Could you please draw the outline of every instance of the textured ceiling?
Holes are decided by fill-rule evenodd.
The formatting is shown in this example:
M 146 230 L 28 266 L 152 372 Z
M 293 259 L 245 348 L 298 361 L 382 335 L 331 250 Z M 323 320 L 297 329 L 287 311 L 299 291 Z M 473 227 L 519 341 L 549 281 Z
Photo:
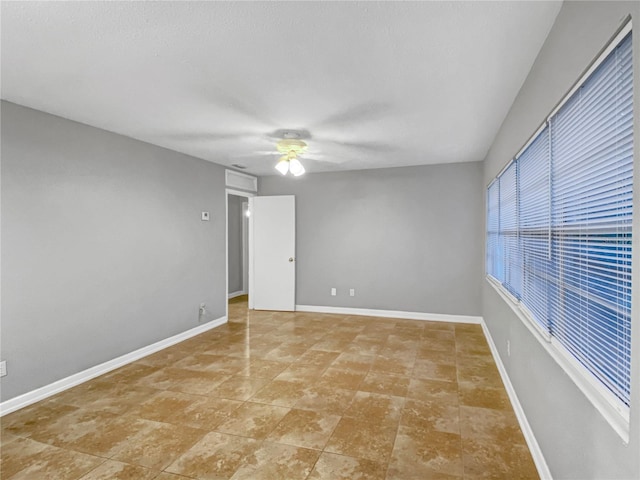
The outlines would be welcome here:
M 274 174 L 276 138 L 286 129 L 300 129 L 310 148 L 303 162 L 310 172 L 472 161 L 483 159 L 542 45 L 562 4 L 556 2 L 37 2 L 1 2 L 2 98 L 10 101 L 225 165 L 246 164 L 249 174 Z

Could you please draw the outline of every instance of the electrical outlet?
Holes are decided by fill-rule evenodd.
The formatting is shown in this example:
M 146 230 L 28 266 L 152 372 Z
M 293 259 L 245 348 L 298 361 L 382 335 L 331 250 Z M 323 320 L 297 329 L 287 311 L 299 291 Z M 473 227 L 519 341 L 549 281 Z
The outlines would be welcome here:
M 335 296 L 337 295 L 337 291 L 335 287 L 334 289 L 332 286 L 331 291 L 331 296 Z
M 201 212 L 201 220 L 204 221 L 209 221 L 210 215 L 209 217 L 209 212 L 203 212 L 205 211 Z
M 3 377 L 7 375 L 6 362 L 7 361 L 1 361 L 0 364 L 0 377 Z
M 206 310 L 206 305 L 203 301 L 203 303 L 200 303 L 199 309 L 198 322 L 200 323 L 204 321 L 205 320 Z
M 355 296 L 355 289 L 350 289 L 349 292 L 350 296 L 353 297 Z

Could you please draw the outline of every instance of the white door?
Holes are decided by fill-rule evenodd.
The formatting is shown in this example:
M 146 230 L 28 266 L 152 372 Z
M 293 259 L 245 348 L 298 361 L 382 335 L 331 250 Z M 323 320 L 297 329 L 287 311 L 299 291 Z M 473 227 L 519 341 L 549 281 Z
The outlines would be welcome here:
M 251 308 L 262 310 L 295 311 L 295 196 L 266 196 L 264 197 L 254 197 L 249 199 L 252 242 L 253 247 L 250 252 L 250 261 L 254 270 L 250 275 L 249 298 Z

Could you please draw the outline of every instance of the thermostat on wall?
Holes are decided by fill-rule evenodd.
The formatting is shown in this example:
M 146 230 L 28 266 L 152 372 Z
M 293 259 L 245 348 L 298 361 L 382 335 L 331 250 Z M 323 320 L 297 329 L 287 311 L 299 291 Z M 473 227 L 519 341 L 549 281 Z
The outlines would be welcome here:
M 201 216 L 201 220 L 204 221 L 209 221 L 209 212 L 202 212 Z

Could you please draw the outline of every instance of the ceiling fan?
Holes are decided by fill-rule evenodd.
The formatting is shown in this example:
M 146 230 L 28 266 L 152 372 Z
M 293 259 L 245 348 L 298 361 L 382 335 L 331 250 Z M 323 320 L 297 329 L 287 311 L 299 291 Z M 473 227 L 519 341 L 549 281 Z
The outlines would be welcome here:
M 279 155 L 280 157 L 275 166 L 276 170 L 283 175 L 290 173 L 295 176 L 299 176 L 305 173 L 305 167 L 301 164 L 301 159 L 305 159 L 322 162 L 336 163 L 340 163 L 344 160 L 339 158 L 325 159 L 324 155 L 314 150 L 313 146 L 310 147 L 305 140 L 309 140 L 311 136 L 307 130 L 295 130 L 281 129 L 267 135 L 267 137 L 276 141 L 276 150 L 256 151 L 238 155 L 236 157 L 244 157 L 267 156 Z M 315 144 L 317 143 L 314 139 L 311 143 Z
M 279 155 L 279 160 L 273 163 L 281 174 L 302 175 L 305 169 L 302 162 L 312 171 L 316 171 L 321 164 L 341 164 L 359 162 L 360 159 L 396 153 L 397 147 L 389 142 L 357 138 L 354 127 L 383 118 L 387 112 L 387 106 L 383 104 L 356 105 L 334 114 L 327 118 L 309 122 L 309 128 L 280 129 L 270 130 L 281 121 L 256 115 L 254 104 L 233 97 L 227 103 L 214 105 L 219 109 L 228 111 L 238 117 L 247 117 L 246 125 L 241 129 L 220 132 L 207 129 L 165 133 L 165 138 L 182 143 L 194 143 L 204 150 L 214 150 L 225 152 L 230 164 L 236 159 L 245 158 L 254 160 L 259 157 Z M 231 165 L 238 168 L 246 168 L 242 163 Z M 238 141 L 244 148 L 238 150 Z M 308 159 L 314 165 L 307 165 Z M 319 170 L 327 170 L 326 165 Z M 268 144 L 273 147 L 265 149 Z M 312 136 L 310 129 L 315 130 Z
M 305 173 L 305 169 L 304 167 L 298 158 L 298 156 L 304 153 L 307 149 L 307 144 L 303 141 L 297 138 L 287 138 L 285 135 L 285 138 L 277 142 L 276 147 L 279 152 L 284 154 L 279 160 L 275 167 L 282 175 L 286 175 L 289 171 L 293 176 L 299 176 Z

